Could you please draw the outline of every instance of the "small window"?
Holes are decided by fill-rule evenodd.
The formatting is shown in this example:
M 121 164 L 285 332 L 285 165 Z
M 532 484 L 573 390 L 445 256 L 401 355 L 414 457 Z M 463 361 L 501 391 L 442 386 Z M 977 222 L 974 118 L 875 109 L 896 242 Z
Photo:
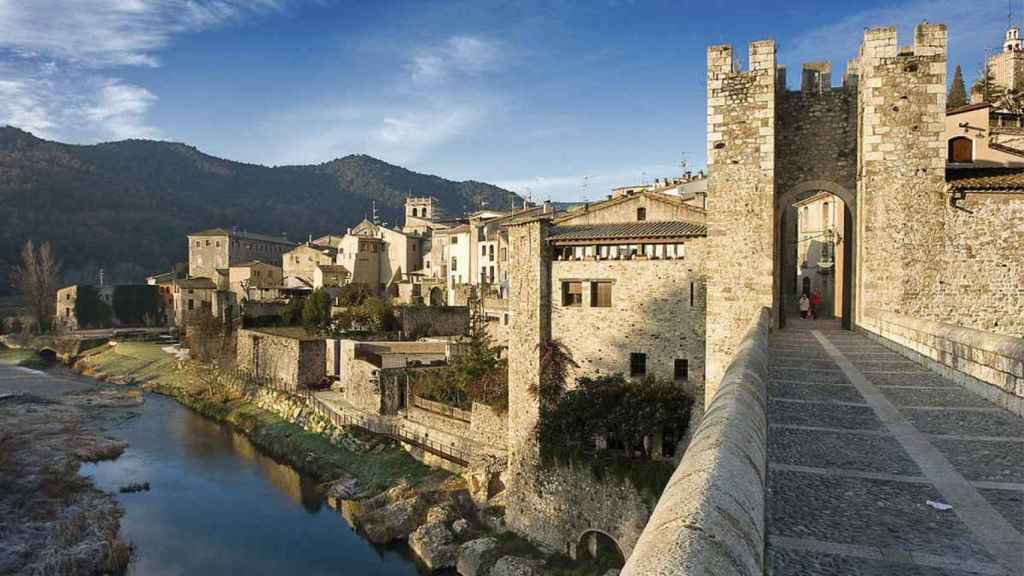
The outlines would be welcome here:
M 674 364 L 674 375 L 676 380 L 688 380 L 688 359 L 675 359 Z
M 210 240 L 206 240 L 205 243 L 205 244 L 207 247 L 210 246 Z
M 645 221 L 646 219 L 646 208 L 644 207 L 639 207 L 641 208 L 637 208 L 637 221 Z
M 600 307 L 604 308 L 611 307 L 612 282 L 606 281 L 596 281 L 591 283 L 591 307 Z
M 562 282 L 562 305 L 565 307 L 577 307 L 582 306 L 582 297 L 583 291 L 582 286 L 582 282 L 578 281 Z
M 192 299 L 188 299 L 188 310 L 190 311 L 194 309 L 194 300 Z
M 695 303 L 695 284 L 692 280 L 689 284 L 689 299 L 690 307 L 693 307 Z
M 485 245 L 481 245 L 481 254 L 482 256 L 486 256 L 487 254 L 487 246 Z
M 634 377 L 642 376 L 646 375 L 646 353 L 630 353 L 630 375 Z
M 453 245 L 458 244 L 458 236 L 452 236 L 449 243 Z

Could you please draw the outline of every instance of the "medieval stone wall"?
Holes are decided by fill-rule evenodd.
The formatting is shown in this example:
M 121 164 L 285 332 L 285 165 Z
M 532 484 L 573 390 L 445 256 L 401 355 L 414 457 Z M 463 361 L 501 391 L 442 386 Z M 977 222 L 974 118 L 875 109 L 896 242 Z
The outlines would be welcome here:
M 500 410 L 485 404 L 473 402 L 471 412 L 470 437 L 473 441 L 496 449 L 505 450 L 508 444 L 508 410 Z
M 292 338 L 254 330 L 239 330 L 237 335 L 236 359 L 238 368 L 261 380 L 282 388 L 292 390 L 314 386 L 325 376 L 325 342 L 321 340 Z
M 937 293 L 931 300 L 931 307 L 921 317 L 999 334 L 1024 338 L 1024 194 L 1017 192 L 973 192 L 957 202 L 958 208 L 946 205 L 944 213 L 944 263 Z
M 758 41 L 749 46 L 749 72 L 735 71 L 733 50 L 730 46 L 711 46 L 707 53 L 708 165 L 711 171 L 708 194 L 707 287 L 706 399 L 712 396 L 745 331 L 750 318 L 762 307 L 773 305 L 773 269 L 775 257 L 774 226 L 777 73 L 775 44 L 771 41 Z
M 803 183 L 832 182 L 852 192 L 856 189 L 857 147 L 857 91 L 849 86 L 820 92 L 806 91 L 782 91 L 779 95 L 779 105 L 777 151 L 777 192 L 781 198 Z M 812 187 L 806 190 L 808 196 L 817 190 Z
M 567 347 L 579 367 L 573 371 L 570 382 L 581 376 L 595 376 L 619 373 L 630 376 L 630 353 L 646 353 L 646 371 L 660 380 L 674 380 L 674 361 L 681 358 L 688 361 L 689 380 L 685 383 L 698 392 L 703 386 L 705 362 L 705 291 L 703 275 L 704 238 L 687 240 L 685 260 L 604 260 L 556 261 L 551 263 L 551 335 Z M 590 282 L 602 280 L 612 282 L 611 307 L 592 307 Z M 561 283 L 572 280 L 583 282 L 583 301 L 581 306 L 562 306 Z
M 895 28 L 878 28 L 865 31 L 860 67 L 858 114 L 861 125 L 857 211 L 857 262 L 858 310 L 875 308 L 919 317 L 926 313 L 941 279 L 943 248 L 943 224 L 946 199 L 945 185 L 946 145 L 943 134 L 945 120 L 947 31 L 945 26 L 925 23 L 916 27 L 913 52 L 900 52 Z

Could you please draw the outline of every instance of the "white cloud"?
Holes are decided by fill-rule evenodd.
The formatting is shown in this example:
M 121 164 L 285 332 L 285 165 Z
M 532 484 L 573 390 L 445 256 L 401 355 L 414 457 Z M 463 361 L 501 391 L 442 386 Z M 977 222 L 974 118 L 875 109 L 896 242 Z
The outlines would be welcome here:
M 416 82 L 433 82 L 447 79 L 454 75 L 475 75 L 497 69 L 503 61 L 504 52 L 502 43 L 474 36 L 459 35 L 451 37 L 441 44 L 415 49 L 408 67 L 410 77 Z
M 0 122 L 15 125 L 45 137 L 87 141 L 101 138 L 154 137 L 160 134 L 147 120 L 147 113 L 157 101 L 157 96 L 145 88 L 113 78 L 109 69 L 127 67 L 154 67 L 159 65 L 159 53 L 178 35 L 238 22 L 249 16 L 281 11 L 291 0 L 0 0 L 0 117 Z
M 120 139 L 129 138 L 150 138 L 159 136 L 160 131 L 145 122 L 146 111 L 157 101 L 157 97 L 145 88 L 112 80 L 98 90 L 95 101 L 83 109 L 83 116 L 98 129 L 109 133 L 112 137 Z
M 911 0 L 862 11 L 843 18 L 834 23 L 811 30 L 799 36 L 791 43 L 780 43 L 781 56 L 792 60 L 788 63 L 796 70 L 790 73 L 790 82 L 799 82 L 798 67 L 802 61 L 829 60 L 833 63 L 833 78 L 841 77 L 847 60 L 856 57 L 865 29 L 882 26 L 896 26 L 899 31 L 899 41 L 901 45 L 913 44 L 913 27 L 924 21 L 948 24 L 949 30 L 950 62 L 964 65 L 965 72 L 981 64 L 986 48 L 1000 45 L 1006 21 L 1006 3 L 1002 0 L 973 0 L 969 2 L 958 0 Z
M 0 47 L 7 48 L 24 57 L 47 57 L 94 67 L 117 65 L 136 65 L 156 66 L 159 62 L 155 52 L 163 47 L 177 34 L 209 28 L 237 20 L 243 16 L 277 10 L 282 7 L 281 0 L 79 0 L 73 2 L 62 0 L 0 0 Z
M 49 136 L 53 123 L 49 112 L 44 104 L 35 96 L 39 93 L 40 83 L 24 80 L 0 80 L 0 124 L 7 124 L 16 126 L 42 136 Z
M 573 175 L 539 176 L 511 179 L 496 179 L 493 183 L 497 186 L 516 192 L 525 197 L 530 195 L 533 201 L 548 200 L 570 202 L 597 201 L 606 197 L 613 188 L 630 185 L 640 184 L 642 180 L 648 183 L 657 178 L 678 176 L 679 167 L 670 165 L 648 165 L 612 168 L 600 167 L 590 171 Z

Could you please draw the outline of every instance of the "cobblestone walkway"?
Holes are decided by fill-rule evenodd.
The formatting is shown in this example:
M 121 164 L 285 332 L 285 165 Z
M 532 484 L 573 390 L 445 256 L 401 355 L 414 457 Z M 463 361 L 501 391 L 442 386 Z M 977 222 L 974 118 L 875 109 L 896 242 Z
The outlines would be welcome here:
M 1024 575 L 1024 421 L 948 380 L 859 335 L 839 330 L 835 323 L 792 320 L 789 327 L 772 335 L 769 419 L 768 575 L 904 575 L 913 576 Z

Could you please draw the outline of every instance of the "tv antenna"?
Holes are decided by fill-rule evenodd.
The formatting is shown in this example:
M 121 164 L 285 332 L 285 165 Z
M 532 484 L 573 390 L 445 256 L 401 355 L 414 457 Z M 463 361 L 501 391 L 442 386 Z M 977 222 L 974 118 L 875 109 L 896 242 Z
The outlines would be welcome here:
M 588 202 L 589 194 L 589 181 L 590 175 L 583 176 L 582 191 L 582 199 L 584 202 Z

